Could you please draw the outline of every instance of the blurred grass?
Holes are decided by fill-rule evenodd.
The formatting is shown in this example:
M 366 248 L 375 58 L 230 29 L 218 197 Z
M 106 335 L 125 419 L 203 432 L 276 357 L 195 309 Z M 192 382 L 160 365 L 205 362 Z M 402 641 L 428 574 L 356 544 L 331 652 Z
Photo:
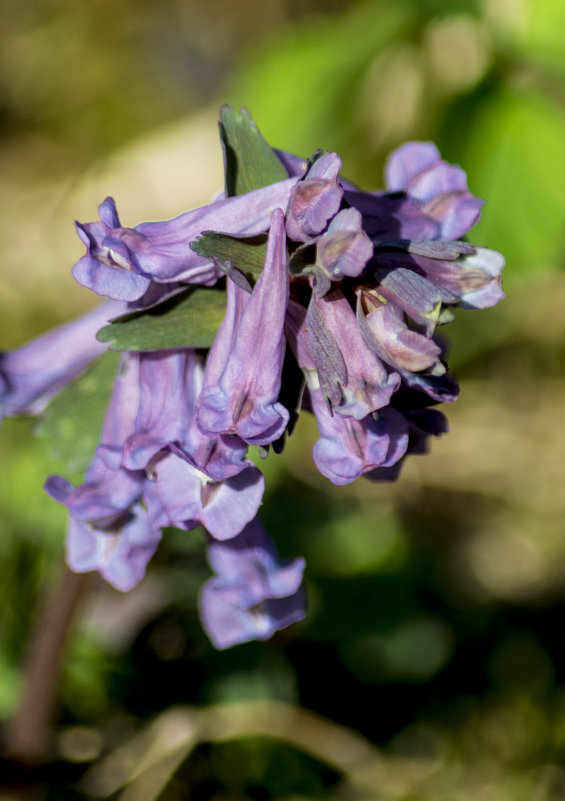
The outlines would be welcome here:
M 268 488 L 262 513 L 283 555 L 306 555 L 311 609 L 306 622 L 264 644 L 252 644 L 221 654 L 210 649 L 195 614 L 197 589 L 208 575 L 197 533 L 169 532 L 143 584 L 126 597 L 97 581 L 71 641 L 61 688 L 61 711 L 53 739 L 48 798 L 81 798 L 76 783 L 88 765 L 138 739 L 140 765 L 160 748 L 159 727 L 208 719 L 188 750 L 165 754 L 157 772 L 165 782 L 162 798 L 370 798 L 400 801 L 559 801 L 565 792 L 564 529 L 564 333 L 565 33 L 563 5 L 556 0 L 457 0 L 276 3 L 112 2 L 101 0 L 80 8 L 68 0 L 5 4 L 6 24 L 1 30 L 1 160 L 6 192 L 0 202 L 0 309 L 5 347 L 13 346 L 93 302 L 70 280 L 69 267 L 81 253 L 70 222 L 95 218 L 95 204 L 114 192 L 125 224 L 170 216 L 210 198 L 223 181 L 214 118 L 220 101 L 247 105 L 269 143 L 307 156 L 318 146 L 340 150 L 346 175 L 365 188 L 378 188 L 388 151 L 407 138 L 435 139 L 446 157 L 465 166 L 471 190 L 488 201 L 471 239 L 505 253 L 507 298 L 498 308 L 479 313 L 460 312 L 446 332 L 463 397 L 447 412 L 452 433 L 433 443 L 431 454 L 408 461 L 397 484 L 332 487 L 317 473 L 310 458 L 315 425 L 303 418 L 283 457 L 262 462 Z M 0 716 L 6 719 L 17 704 L 21 666 L 35 611 L 58 569 L 63 551 L 65 513 L 40 490 L 46 474 L 63 469 L 49 458 L 28 421 L 7 421 L 2 426 L 0 634 Z M 340 735 L 351 745 L 349 768 L 307 748 L 296 724 L 282 744 L 269 738 L 282 720 L 277 700 L 296 716 L 318 713 L 315 746 L 320 749 Z M 367 741 L 380 767 L 372 784 L 357 785 Z M 231 736 L 218 733 L 237 700 L 248 704 Z M 153 779 L 129 790 L 129 798 L 156 798 Z M 265 704 L 260 732 L 253 728 L 256 701 Z

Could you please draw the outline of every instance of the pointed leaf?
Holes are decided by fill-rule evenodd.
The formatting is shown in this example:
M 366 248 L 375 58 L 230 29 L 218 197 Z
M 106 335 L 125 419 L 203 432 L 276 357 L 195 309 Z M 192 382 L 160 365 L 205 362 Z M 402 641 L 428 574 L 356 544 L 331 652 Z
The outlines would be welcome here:
M 225 272 L 229 272 L 230 265 L 241 271 L 247 276 L 257 280 L 263 268 L 265 259 L 267 234 L 250 237 L 236 237 L 213 231 L 206 231 L 190 244 L 191 249 L 209 260 L 214 260 Z
M 262 136 L 247 109 L 243 108 L 237 113 L 230 105 L 224 105 L 220 111 L 220 136 L 224 153 L 226 195 L 231 196 L 242 194 L 288 178 L 288 174 L 282 163 Z
M 222 290 L 198 287 L 189 289 L 180 293 L 160 304 L 143 311 L 130 313 L 116 319 L 99 331 L 96 337 L 102 342 L 109 342 L 113 350 L 151 351 L 190 347 L 197 348 L 206 348 L 211 346 L 225 313 L 225 292 Z

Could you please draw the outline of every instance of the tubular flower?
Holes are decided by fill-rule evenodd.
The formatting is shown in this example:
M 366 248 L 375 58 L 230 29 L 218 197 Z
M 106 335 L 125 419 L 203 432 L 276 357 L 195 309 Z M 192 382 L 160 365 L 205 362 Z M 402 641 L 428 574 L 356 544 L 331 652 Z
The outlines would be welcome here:
M 124 304 L 114 302 L 101 305 L 78 318 L 38 337 L 13 351 L 0 352 L 0 417 L 40 413 L 50 400 L 61 388 L 80 375 L 93 360 L 106 350 L 107 346 L 97 341 L 96 333 L 107 321 L 125 311 Z
M 211 640 L 217 648 L 223 649 L 238 643 L 256 639 L 263 640 L 268 638 L 276 631 L 302 619 L 305 614 L 305 600 L 302 579 L 304 560 L 299 558 L 293 560 L 279 561 L 274 544 L 259 519 L 255 518 L 234 538 L 222 543 L 210 539 L 208 545 L 208 559 L 216 575 L 205 584 L 200 595 L 200 607 L 203 624 Z
M 499 277 L 505 260 L 499 254 L 461 240 L 478 219 L 483 202 L 470 194 L 462 168 L 445 163 L 434 144 L 411 142 L 394 151 L 386 166 L 386 191 L 365 192 L 340 177 L 341 160 L 336 153 L 315 153 L 310 161 L 268 147 L 248 116 L 222 109 L 227 196 L 168 221 L 122 227 L 112 198 L 101 203 L 99 221 L 76 226 L 87 252 L 72 271 L 78 283 L 117 301 L 0 358 L 0 391 L 5 415 L 41 411 L 56 392 L 104 348 L 93 335 L 106 320 L 128 311 L 109 328 L 116 332 L 147 330 L 141 340 L 127 339 L 99 443 L 82 485 L 75 487 L 59 475 L 48 478 L 45 490 L 69 509 L 68 562 L 77 571 L 96 570 L 122 591 L 140 581 L 165 527 L 204 528 L 213 575 L 200 592 L 200 609 L 204 627 L 217 648 L 266 637 L 304 616 L 303 559 L 281 560 L 257 516 L 264 492 L 264 476 L 246 456 L 250 445 L 281 451 L 301 411 L 314 414 L 320 432 L 312 456 L 320 473 L 338 486 L 364 475 L 371 480 L 394 480 L 407 455 L 426 452 L 430 438 L 447 432 L 446 418 L 433 406 L 456 400 L 459 387 L 448 371 L 437 329 L 453 318 L 453 308 L 484 309 L 503 298 Z M 207 314 L 218 307 L 218 298 L 225 298 L 225 312 L 213 324 Z M 251 127 L 228 140 L 234 125 Z

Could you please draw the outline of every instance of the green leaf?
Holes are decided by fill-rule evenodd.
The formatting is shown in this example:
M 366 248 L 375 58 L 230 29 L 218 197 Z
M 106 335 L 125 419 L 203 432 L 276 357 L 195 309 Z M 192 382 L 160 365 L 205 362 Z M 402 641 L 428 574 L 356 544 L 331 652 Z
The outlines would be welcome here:
M 288 178 L 287 171 L 261 134 L 248 111 L 243 107 L 238 113 L 230 105 L 224 105 L 220 111 L 220 136 L 224 153 L 226 194 L 230 196 L 239 195 Z
M 229 263 L 249 277 L 257 279 L 262 271 L 264 265 L 266 250 L 267 235 L 263 234 L 252 237 L 236 237 L 212 231 L 206 231 L 190 245 L 191 249 L 208 259 L 216 259 L 220 261 L 223 268 L 227 268 Z
M 97 335 L 98 341 L 111 343 L 112 350 L 152 351 L 191 347 L 196 348 L 207 348 L 211 346 L 225 314 L 225 291 L 214 288 L 192 287 L 149 309 L 123 315 L 101 329 Z
M 108 352 L 100 357 L 77 379 L 65 387 L 48 405 L 36 430 L 37 435 L 47 440 L 51 457 L 62 462 L 70 473 L 83 473 L 93 458 L 96 447 L 99 443 L 105 412 L 109 402 L 115 375 L 120 358 L 120 354 Z

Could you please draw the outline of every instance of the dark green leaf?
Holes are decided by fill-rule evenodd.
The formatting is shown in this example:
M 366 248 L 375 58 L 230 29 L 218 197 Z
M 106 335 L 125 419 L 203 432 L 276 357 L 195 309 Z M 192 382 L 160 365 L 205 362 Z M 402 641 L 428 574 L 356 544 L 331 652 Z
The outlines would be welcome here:
M 191 249 L 208 259 L 218 260 L 222 268 L 227 272 L 230 264 L 251 278 L 257 279 L 261 272 L 265 261 L 267 234 L 251 237 L 240 238 L 212 231 L 206 231 L 190 245 Z
M 288 178 L 287 171 L 261 134 L 248 111 L 243 107 L 238 113 L 230 105 L 224 105 L 220 111 L 220 136 L 224 154 L 226 196 L 239 195 Z
M 49 441 L 50 457 L 64 463 L 70 473 L 83 472 L 92 460 L 95 449 L 99 442 L 106 409 L 110 398 L 115 374 L 120 357 L 117 353 L 107 352 L 100 357 L 77 379 L 64 388 L 49 404 L 36 431 L 39 436 Z
M 98 341 L 111 343 L 111 349 L 118 350 L 152 351 L 191 347 L 198 348 L 210 347 L 225 314 L 225 292 L 214 288 L 191 288 L 147 310 L 130 313 L 120 317 L 101 329 L 97 335 Z

